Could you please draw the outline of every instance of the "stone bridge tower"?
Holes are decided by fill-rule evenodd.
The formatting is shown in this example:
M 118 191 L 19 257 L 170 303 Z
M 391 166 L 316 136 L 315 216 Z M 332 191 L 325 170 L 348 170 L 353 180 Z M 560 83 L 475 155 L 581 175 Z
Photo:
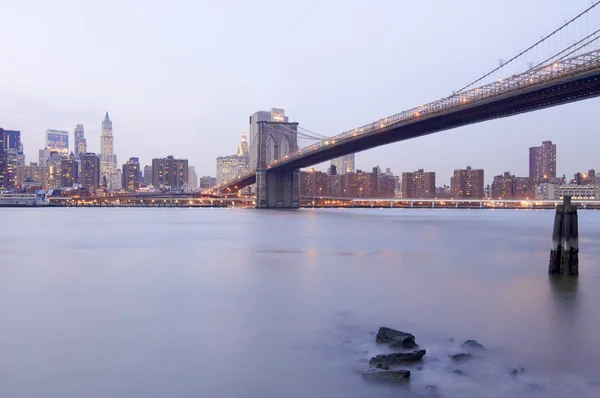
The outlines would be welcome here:
M 298 150 L 297 135 L 298 123 L 260 121 L 258 124 L 256 165 L 250 165 L 256 168 L 256 208 L 299 208 L 299 192 L 298 169 L 279 167 L 270 170 L 266 167 L 275 160 L 283 160 L 285 156 Z

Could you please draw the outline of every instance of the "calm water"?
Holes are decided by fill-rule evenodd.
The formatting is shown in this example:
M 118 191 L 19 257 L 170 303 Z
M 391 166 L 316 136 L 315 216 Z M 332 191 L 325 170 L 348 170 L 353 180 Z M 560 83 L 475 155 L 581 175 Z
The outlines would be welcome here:
M 469 210 L 331 210 L 263 211 L 220 209 L 0 209 L 0 397 L 89 398 L 156 397 L 428 397 L 425 385 L 436 384 L 441 397 L 599 397 L 600 391 L 600 212 L 580 211 L 581 276 L 577 282 L 548 279 L 547 270 L 553 211 Z M 382 324 L 414 333 L 419 344 L 428 350 L 422 371 L 414 371 L 408 386 L 373 383 L 361 376 L 370 357 L 386 349 L 374 343 L 374 333 Z M 469 363 L 456 367 L 447 357 L 461 350 L 445 342 L 452 336 L 458 341 L 475 338 L 489 348 L 485 354 Z M 525 366 L 526 372 L 515 379 L 507 374 L 505 367 Z M 458 367 L 466 373 L 462 377 L 451 372 Z

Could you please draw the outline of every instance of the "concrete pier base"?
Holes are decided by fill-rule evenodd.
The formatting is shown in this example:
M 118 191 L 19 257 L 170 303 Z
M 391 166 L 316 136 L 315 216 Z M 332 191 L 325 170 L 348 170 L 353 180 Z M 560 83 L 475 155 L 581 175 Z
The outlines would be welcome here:
M 558 205 L 556 210 L 552 240 L 552 246 L 550 255 L 549 268 L 548 273 L 554 275 L 578 275 L 578 256 L 579 252 L 578 239 L 578 222 L 577 207 L 571 204 L 571 196 L 565 196 L 562 205 Z
M 299 208 L 299 169 L 292 169 L 290 170 L 280 170 L 276 171 L 262 170 L 257 172 L 256 197 L 256 208 Z

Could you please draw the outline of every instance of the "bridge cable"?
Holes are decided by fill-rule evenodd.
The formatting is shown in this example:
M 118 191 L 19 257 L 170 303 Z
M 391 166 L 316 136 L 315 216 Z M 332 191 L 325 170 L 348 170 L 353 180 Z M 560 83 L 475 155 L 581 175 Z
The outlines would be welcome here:
M 594 2 L 591 6 L 555 30 L 551 33 L 545 36 L 535 43 L 526 49 L 520 52 L 515 56 L 510 59 L 506 62 L 504 62 L 494 69 L 476 80 L 468 84 L 455 92 L 453 94 L 457 94 L 463 91 L 479 82 L 488 77 L 502 68 L 511 62 L 520 57 L 548 39 L 581 17 L 600 4 L 600 0 Z

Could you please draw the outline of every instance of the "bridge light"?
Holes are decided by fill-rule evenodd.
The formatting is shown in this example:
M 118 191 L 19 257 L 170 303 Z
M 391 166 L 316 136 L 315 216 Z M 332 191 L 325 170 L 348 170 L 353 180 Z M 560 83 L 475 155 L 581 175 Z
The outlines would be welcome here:
M 417 117 L 419 117 L 420 116 L 420 112 L 416 112 L 415 115 Z
M 502 83 L 502 78 L 499 78 L 498 81 L 500 83 Z

